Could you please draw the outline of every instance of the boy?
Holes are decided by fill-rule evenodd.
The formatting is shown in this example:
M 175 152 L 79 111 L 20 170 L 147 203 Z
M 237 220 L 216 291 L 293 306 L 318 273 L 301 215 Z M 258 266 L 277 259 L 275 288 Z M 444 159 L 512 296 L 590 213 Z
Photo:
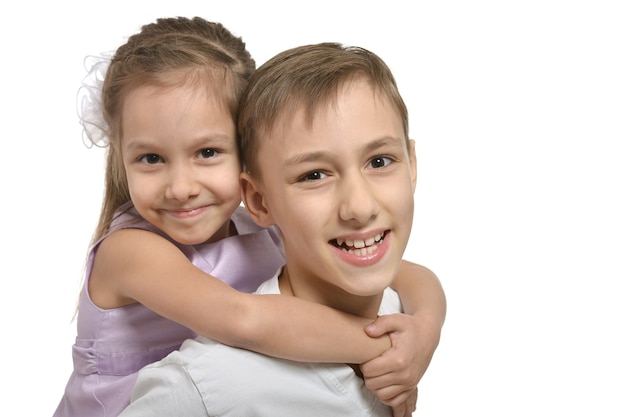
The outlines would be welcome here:
M 416 181 L 414 142 L 408 139 L 408 118 L 406 109 L 389 68 L 375 55 L 361 48 L 325 43 L 291 49 L 275 56 L 257 70 L 243 99 L 239 116 L 240 150 L 244 171 L 241 176 L 243 201 L 255 222 L 262 226 L 276 225 L 282 234 L 287 264 L 270 280 L 260 286 L 258 293 L 278 293 L 324 304 L 349 313 L 373 319 L 378 315 L 400 312 L 401 306 L 397 294 L 388 288 L 397 273 L 410 233 L 414 208 L 413 197 Z M 181 349 L 155 365 L 150 365 L 140 372 L 131 404 L 121 416 L 126 417 L 152 415 L 219 416 L 325 416 L 391 415 L 392 410 L 378 401 L 365 386 L 358 369 L 344 364 L 307 364 L 278 359 L 223 345 L 204 338 L 186 341 Z M 410 416 L 412 410 L 396 411 Z

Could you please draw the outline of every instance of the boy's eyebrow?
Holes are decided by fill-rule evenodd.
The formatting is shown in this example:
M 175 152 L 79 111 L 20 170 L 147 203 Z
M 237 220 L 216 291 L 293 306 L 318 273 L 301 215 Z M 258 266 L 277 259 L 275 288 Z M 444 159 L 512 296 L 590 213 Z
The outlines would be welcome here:
M 323 151 L 314 152 L 302 153 L 295 155 L 285 160 L 284 165 L 289 166 L 294 166 L 303 163 L 310 162 L 314 162 L 320 160 L 326 159 L 330 159 L 333 155 L 329 152 Z
M 292 166 L 300 164 L 300 163 L 313 162 L 326 159 L 331 159 L 333 156 L 332 152 L 322 151 L 316 151 L 318 152 L 301 153 L 293 156 L 285 160 L 284 165 L 287 166 Z M 367 144 L 363 150 L 365 154 L 372 152 L 382 147 L 392 145 L 401 145 L 404 139 L 391 136 L 386 136 L 372 140 Z
M 367 144 L 364 150 L 366 154 L 367 153 L 374 151 L 379 148 L 386 146 L 393 145 L 402 145 L 404 139 L 402 138 L 391 136 L 384 136 L 374 140 Z

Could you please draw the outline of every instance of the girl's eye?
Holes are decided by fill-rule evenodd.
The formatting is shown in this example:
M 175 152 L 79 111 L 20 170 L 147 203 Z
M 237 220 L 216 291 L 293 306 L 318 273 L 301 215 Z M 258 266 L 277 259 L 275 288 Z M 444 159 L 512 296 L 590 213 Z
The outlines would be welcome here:
M 313 171 L 299 178 L 298 182 L 316 181 L 320 180 L 326 177 L 327 175 L 319 171 Z
M 214 157 L 216 154 L 217 153 L 216 150 L 209 148 L 205 148 L 207 149 L 203 149 L 199 152 L 199 156 L 206 159 Z
M 144 163 L 149 164 L 155 164 L 161 162 L 162 160 L 160 156 L 156 154 L 147 154 L 142 156 L 139 160 Z
M 392 159 L 388 157 L 378 156 L 379 157 L 374 157 L 370 162 L 371 167 L 376 168 L 382 168 L 392 163 Z

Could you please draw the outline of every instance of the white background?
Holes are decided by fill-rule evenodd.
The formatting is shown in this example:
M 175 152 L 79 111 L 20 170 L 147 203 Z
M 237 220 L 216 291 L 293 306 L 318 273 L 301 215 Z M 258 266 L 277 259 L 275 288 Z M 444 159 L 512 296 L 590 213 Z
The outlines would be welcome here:
M 34 2 L 3 2 L 0 27 L 1 181 L 2 298 L 0 316 L 3 398 L 0 415 L 51 416 L 71 369 L 70 347 L 76 332 L 72 320 L 86 249 L 99 214 L 103 177 L 103 150 L 84 147 L 75 107 L 76 92 L 84 75 L 83 57 L 115 49 L 142 25 L 164 16 L 199 16 L 221 22 L 245 40 L 258 65 L 283 49 L 305 43 L 335 41 L 363 46 L 382 56 L 394 71 L 411 113 L 411 135 L 417 142 L 419 170 L 414 229 L 406 258 L 432 268 L 443 282 L 450 305 L 440 347 L 421 385 L 418 416 L 626 416 L 626 359 L 624 290 L 626 251 L 626 13 L 622 1 L 444 1 L 394 1 L 236 2 L 166 1 Z

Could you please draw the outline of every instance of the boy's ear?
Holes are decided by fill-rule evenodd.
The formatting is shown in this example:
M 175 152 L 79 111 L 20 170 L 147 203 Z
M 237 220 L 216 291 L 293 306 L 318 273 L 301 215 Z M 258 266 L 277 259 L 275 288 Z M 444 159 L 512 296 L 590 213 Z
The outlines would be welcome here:
M 409 140 L 409 159 L 410 157 L 409 165 L 412 182 L 413 192 L 415 192 L 417 177 L 417 166 L 415 148 L 415 141 L 413 140 Z
M 267 207 L 265 198 L 260 181 L 246 172 L 240 173 L 241 197 L 243 202 L 251 217 L 259 226 L 266 227 L 274 225 L 274 222 L 268 207 Z

